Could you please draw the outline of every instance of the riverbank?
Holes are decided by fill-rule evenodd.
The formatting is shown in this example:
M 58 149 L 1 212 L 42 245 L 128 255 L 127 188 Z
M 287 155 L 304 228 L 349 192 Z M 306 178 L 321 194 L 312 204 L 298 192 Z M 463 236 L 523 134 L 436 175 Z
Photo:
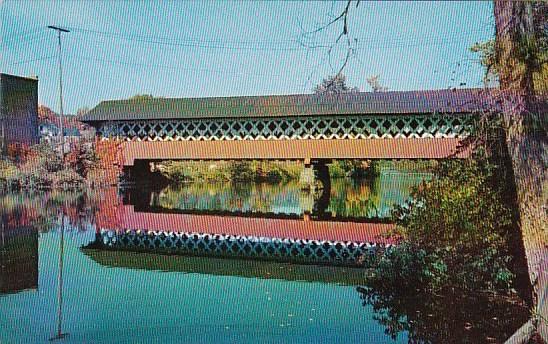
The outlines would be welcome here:
M 231 161 L 209 162 L 177 161 L 165 161 L 155 165 L 155 169 L 159 172 L 170 182 L 175 184 L 193 182 L 264 182 L 275 183 L 298 179 L 303 167 L 295 163 L 259 161 Z
M 28 147 L 18 147 L 14 149 L 6 156 L 0 157 L 0 190 L 12 191 L 17 190 L 74 190 L 104 186 L 118 185 L 120 170 L 114 162 L 115 149 L 111 144 L 96 142 L 80 142 L 71 148 L 64 156 L 50 144 L 40 144 Z
M 165 161 L 155 165 L 155 169 L 159 172 L 170 182 L 175 184 L 193 182 L 256 182 L 277 183 L 298 180 L 303 170 L 303 163 L 295 162 L 244 161 L 199 162 L 185 161 Z M 336 160 L 329 164 L 330 178 L 370 179 L 377 176 L 383 171 L 389 170 L 393 171 L 418 173 L 431 172 L 437 166 L 437 162 L 432 160 L 410 161 L 403 160 L 395 161 L 382 160 L 376 161 L 366 160 L 362 161 L 344 160 Z

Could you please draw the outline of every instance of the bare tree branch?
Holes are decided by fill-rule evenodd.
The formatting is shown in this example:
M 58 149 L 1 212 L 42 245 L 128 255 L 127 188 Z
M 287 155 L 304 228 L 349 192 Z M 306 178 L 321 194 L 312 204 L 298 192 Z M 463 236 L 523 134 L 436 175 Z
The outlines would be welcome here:
M 335 69 L 331 61 L 331 57 L 334 50 L 344 40 L 346 43 L 346 53 L 341 65 L 338 69 L 333 80 L 340 76 L 348 64 L 350 58 L 354 55 L 355 49 L 352 45 L 352 40 L 349 35 L 348 17 L 351 9 L 351 4 L 355 2 L 357 8 L 359 5 L 361 0 L 348 0 L 343 10 L 334 18 L 324 25 L 312 31 L 303 33 L 303 37 L 307 39 L 311 36 L 323 31 L 337 23 L 342 21 L 342 29 L 334 43 L 327 45 L 310 44 L 309 42 L 299 41 L 302 46 L 311 49 L 323 48 L 327 50 L 328 59 L 330 68 L 333 70 Z M 354 43 L 358 41 L 355 38 Z

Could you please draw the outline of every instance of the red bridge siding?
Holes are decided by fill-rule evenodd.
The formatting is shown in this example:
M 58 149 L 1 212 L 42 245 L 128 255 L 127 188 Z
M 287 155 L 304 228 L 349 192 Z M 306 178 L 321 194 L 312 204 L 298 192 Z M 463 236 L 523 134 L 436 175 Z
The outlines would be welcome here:
M 454 155 L 458 158 L 465 158 L 471 153 L 469 148 L 464 149 L 457 154 L 457 150 L 463 139 L 451 138 L 410 138 L 408 139 L 367 139 L 345 140 L 259 140 L 211 141 L 139 142 L 126 142 L 122 143 L 123 166 L 133 166 L 135 160 L 220 160 L 243 159 L 292 160 L 319 159 L 437 159 L 446 158 Z
M 216 234 L 241 235 L 274 238 L 283 238 L 319 240 L 365 242 L 370 242 L 380 244 L 393 244 L 394 240 L 381 237 L 395 226 L 391 224 L 346 222 L 320 221 L 308 221 L 292 219 L 280 219 L 206 215 L 182 214 L 170 214 L 135 212 L 133 206 L 127 205 L 120 207 L 113 217 L 99 219 L 97 229 L 127 230 L 163 231 L 184 232 L 194 232 Z

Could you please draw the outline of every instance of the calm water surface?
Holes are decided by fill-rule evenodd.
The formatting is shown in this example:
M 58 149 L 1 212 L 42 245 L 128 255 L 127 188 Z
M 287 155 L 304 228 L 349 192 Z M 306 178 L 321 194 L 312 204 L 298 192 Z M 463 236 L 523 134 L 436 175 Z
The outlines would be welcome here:
M 157 190 L 136 190 L 120 193 L 115 190 L 103 190 L 93 194 L 59 193 L 0 195 L 1 235 L 0 240 L 0 343 L 46 342 L 57 335 L 59 327 L 65 336 L 62 342 L 280 342 L 326 342 L 385 343 L 408 342 L 407 332 L 403 331 L 394 339 L 385 333 L 386 327 L 377 320 L 379 314 L 369 305 L 364 305 L 355 287 L 364 284 L 364 270 L 353 268 L 308 266 L 259 261 L 197 257 L 172 256 L 91 249 L 85 247 L 96 239 L 96 224 L 114 221 L 115 208 L 122 204 L 133 204 L 138 212 L 199 212 L 231 214 L 253 217 L 301 217 L 306 213 L 313 214 L 321 208 L 322 216 L 338 221 L 345 218 L 357 221 L 379 220 L 389 215 L 392 205 L 408 198 L 410 188 L 428 175 L 409 175 L 386 173 L 373 181 L 360 183 L 343 180 L 333 182 L 329 203 L 319 207 L 314 197 L 301 192 L 296 184 L 276 185 L 251 185 L 194 184 Z
M 323 200 L 309 193 L 301 191 L 297 182 L 292 182 L 280 185 L 260 184 L 195 183 L 182 186 L 171 186 L 157 191 L 143 190 L 133 190 L 127 193 L 128 203 L 136 204 L 143 209 L 159 208 L 164 210 L 201 211 L 266 214 L 295 215 L 302 215 L 306 213 L 314 213 L 319 207 L 332 218 L 385 219 L 389 217 L 394 204 L 403 204 L 409 197 L 411 188 L 425 179 L 429 179 L 431 175 L 426 173 L 401 173 L 388 171 L 371 180 L 354 181 L 349 179 L 333 179 L 329 200 Z

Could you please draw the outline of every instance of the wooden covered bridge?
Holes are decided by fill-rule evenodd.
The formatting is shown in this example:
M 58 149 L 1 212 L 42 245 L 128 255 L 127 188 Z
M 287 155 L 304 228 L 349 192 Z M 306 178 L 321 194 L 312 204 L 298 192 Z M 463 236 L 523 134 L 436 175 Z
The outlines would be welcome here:
M 437 159 L 449 157 L 464 157 L 469 154 L 469 149 L 459 149 L 462 140 L 471 134 L 477 110 L 485 106 L 483 91 L 478 89 L 364 93 L 360 92 L 339 94 L 316 94 L 204 98 L 157 98 L 104 101 L 80 119 L 98 129 L 96 134 L 105 140 L 121 139 L 123 164 L 128 168 L 139 162 L 149 162 L 167 160 L 296 160 L 321 171 L 325 164 L 334 159 Z

